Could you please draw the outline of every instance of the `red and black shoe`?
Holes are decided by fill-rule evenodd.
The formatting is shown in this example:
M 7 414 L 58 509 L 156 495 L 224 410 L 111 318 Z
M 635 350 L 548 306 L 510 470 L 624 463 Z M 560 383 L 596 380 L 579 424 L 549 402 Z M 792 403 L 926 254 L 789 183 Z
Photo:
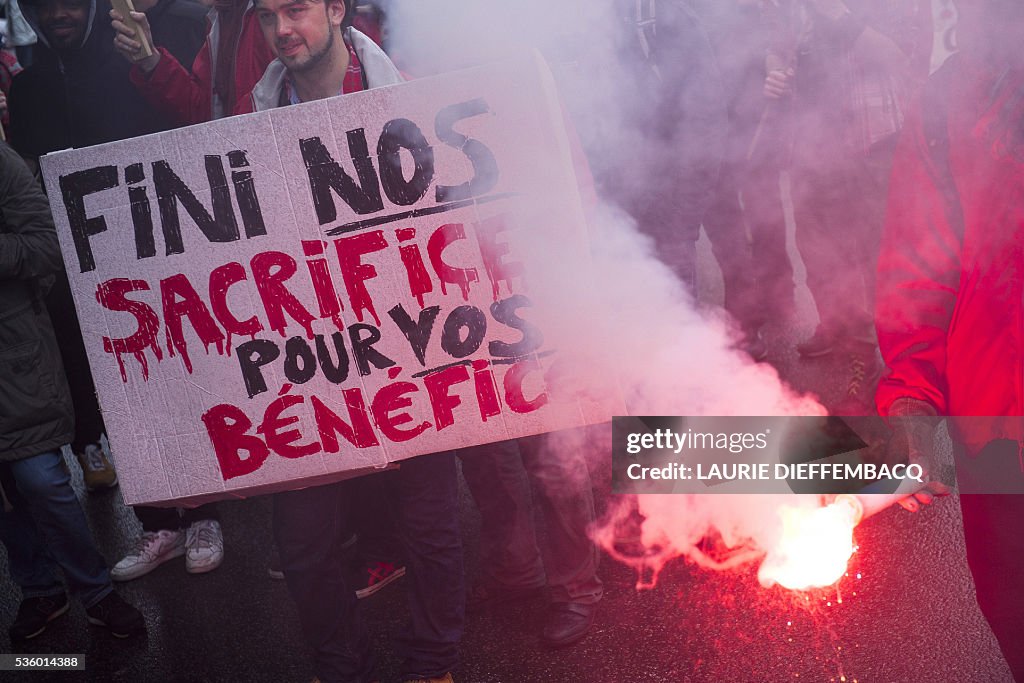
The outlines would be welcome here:
M 395 563 L 384 560 L 374 560 L 355 564 L 347 576 L 348 582 L 355 592 L 357 598 L 362 599 L 373 595 L 406 574 L 406 568 Z

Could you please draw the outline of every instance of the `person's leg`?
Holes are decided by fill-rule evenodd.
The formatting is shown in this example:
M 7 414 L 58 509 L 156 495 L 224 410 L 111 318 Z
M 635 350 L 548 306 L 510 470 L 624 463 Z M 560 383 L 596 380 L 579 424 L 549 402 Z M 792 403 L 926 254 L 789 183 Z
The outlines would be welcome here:
M 21 590 L 23 598 L 63 596 L 64 588 L 56 572 L 57 567 L 46 550 L 44 541 L 37 528 L 30 511 L 28 502 L 19 492 L 9 465 L 2 465 L 0 469 L 0 485 L 10 504 L 10 511 L 0 507 L 0 539 L 7 551 L 9 572 L 13 581 Z
M 595 520 L 594 498 L 585 453 L 586 428 L 556 434 L 518 439 L 524 464 L 533 484 L 535 493 L 545 515 L 545 544 L 550 551 L 543 553 L 552 602 L 595 605 L 602 598 L 603 586 L 597 575 L 599 552 L 586 531 Z
M 874 393 L 884 368 L 880 361 L 873 317 L 875 280 L 880 239 L 884 221 L 894 140 L 880 142 L 867 156 L 860 156 L 850 160 L 843 169 L 846 180 L 841 185 L 842 191 L 834 209 L 835 213 L 829 222 L 834 226 L 844 225 L 839 212 L 845 212 L 847 231 L 836 247 L 846 251 L 848 277 L 843 278 L 847 288 L 845 306 L 834 308 L 846 321 L 841 344 L 846 357 L 848 374 L 845 393 L 831 408 L 834 415 L 875 415 Z
M 374 665 L 368 633 L 360 613 L 354 591 L 346 582 L 344 568 L 344 536 L 346 509 L 345 488 L 343 483 L 334 484 L 275 494 L 273 526 L 275 539 L 281 558 L 281 567 L 291 596 L 296 605 L 303 633 L 314 654 L 316 676 L 325 683 L 363 683 L 373 680 Z
M 205 520 L 215 521 L 220 522 L 219 510 L 216 503 L 207 503 L 194 508 L 186 508 L 181 510 L 181 519 L 182 527 L 186 527 L 197 522 Z
M 894 135 L 875 144 L 856 169 L 857 176 L 856 185 L 851 182 L 851 191 L 861 198 L 861 210 L 860 229 L 856 247 L 859 260 L 858 268 L 863 277 L 864 309 L 867 313 L 869 327 L 865 340 L 876 345 L 873 322 L 875 284 L 881 238 L 884 227 L 889 185 L 897 136 Z
M 1024 517 L 1024 495 L 963 494 L 959 497 L 963 518 L 967 558 L 974 580 L 979 607 L 992 629 L 1016 681 L 1024 681 L 1024 534 L 1020 534 L 1019 523 Z
M 73 453 L 81 454 L 87 444 L 97 444 L 106 429 L 98 403 L 95 387 L 71 290 L 66 276 L 62 272 L 49 292 L 45 302 L 53 324 L 75 410 L 75 435 L 71 445 Z
M 399 562 L 402 551 L 395 518 L 394 505 L 399 487 L 399 472 L 395 470 L 384 471 L 348 481 L 350 519 L 353 531 L 357 537 L 358 553 L 364 560 Z
M 796 226 L 796 243 L 807 272 L 807 284 L 816 306 L 822 330 L 837 338 L 847 329 L 849 301 L 863 299 L 859 273 L 854 277 L 853 267 L 849 262 L 849 226 L 843 216 L 849 217 L 856 207 L 845 205 L 846 194 L 843 189 L 843 176 L 826 169 L 798 168 L 793 171 L 793 197 Z
M 407 589 L 411 622 L 398 640 L 399 652 L 403 659 L 401 674 L 408 679 L 440 677 L 455 668 L 459 660 L 458 650 L 464 626 L 465 586 L 462 545 L 459 524 L 459 499 L 455 452 L 449 451 L 409 459 L 401 463 L 397 504 L 400 537 L 405 548 L 407 567 Z
M 545 586 L 547 581 L 543 562 L 538 545 L 530 484 L 515 439 L 502 442 L 459 450 L 463 475 L 481 514 L 480 562 L 487 593 L 494 593 L 495 597 L 510 590 L 528 590 Z
M 794 281 L 793 268 L 786 246 L 786 224 L 779 183 L 782 164 L 780 152 L 751 160 L 742 179 L 742 197 L 744 212 L 751 236 L 752 266 L 754 278 L 761 298 L 776 312 L 789 312 L 793 304 Z
M 58 577 L 56 565 L 46 550 L 44 541 L 36 526 L 31 514 L 29 504 L 19 492 L 9 466 L 3 464 L 0 468 L 0 492 L 4 500 L 4 506 L 0 510 L 0 539 L 7 552 L 9 573 L 14 583 L 20 588 L 22 596 L 16 616 L 9 626 L 8 632 L 12 642 L 33 638 L 44 632 L 50 622 L 67 612 L 70 606 L 63 585 Z
M 62 465 L 62 458 L 59 452 L 53 451 L 13 462 L 10 467 L 19 493 L 29 504 L 33 518 L 46 543 L 48 553 L 63 571 L 69 587 L 87 609 L 97 604 L 113 591 L 111 580 L 104 560 L 95 547 L 85 516 L 71 485 L 69 475 Z
M 340 533 L 346 538 L 348 582 L 360 599 L 369 597 L 404 576 L 406 572 L 404 556 L 396 526 L 394 507 L 398 488 L 398 471 L 392 469 L 346 481 L 347 517 L 348 529 Z
M 106 431 L 99 405 L 74 301 L 66 275 L 62 271 L 45 299 L 62 359 L 75 413 L 75 433 L 71 448 L 81 466 L 86 487 L 90 491 L 109 488 L 117 484 L 116 472 L 100 446 L 101 437 Z
M 158 532 L 162 530 L 179 531 L 182 527 L 182 520 L 178 509 L 171 507 L 157 507 L 140 505 L 131 507 L 133 512 L 142 525 L 143 532 Z
M 603 594 L 603 584 L 597 576 L 598 550 L 588 535 L 588 527 L 595 522 L 594 502 L 587 462 L 585 458 L 588 429 L 584 428 L 519 440 L 524 462 L 545 517 L 545 550 L 544 555 L 551 605 L 541 635 L 542 642 L 551 647 L 569 646 L 585 637 L 595 619 L 596 607 Z
M 740 203 L 737 179 L 730 165 L 724 165 L 721 173 L 714 201 L 704 218 L 704 226 L 715 257 L 722 271 L 725 293 L 724 308 L 740 322 L 758 326 L 764 321 L 752 319 L 760 313 L 754 301 L 754 286 L 751 248 L 742 207 Z
M 739 347 L 759 361 L 767 355 L 767 349 L 761 340 L 759 330 L 767 320 L 766 308 L 756 288 L 754 277 L 753 260 L 743 208 L 740 202 L 738 180 L 731 164 L 724 164 L 719 178 L 719 182 L 714 201 L 705 216 L 703 222 L 705 230 L 722 273 L 724 288 L 724 308 L 736 321 L 744 336 Z

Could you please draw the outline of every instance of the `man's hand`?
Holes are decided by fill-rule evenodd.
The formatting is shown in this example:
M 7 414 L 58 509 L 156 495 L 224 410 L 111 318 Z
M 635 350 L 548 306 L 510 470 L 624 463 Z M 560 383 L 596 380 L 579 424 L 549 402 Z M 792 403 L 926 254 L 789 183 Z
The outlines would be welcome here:
M 0 90 L 0 118 L 6 115 L 8 108 L 6 95 Z
M 112 26 L 116 33 L 114 45 L 118 52 L 128 61 L 139 66 L 145 74 L 151 73 L 156 67 L 160 59 L 159 51 L 154 50 L 152 55 L 146 56 L 143 52 L 143 44 L 138 38 L 134 30 L 124 23 L 122 15 L 115 10 L 111 10 L 109 14 L 112 21 Z M 153 45 L 151 28 L 144 12 L 131 12 L 130 16 L 144 33 L 145 39 L 149 45 Z
M 786 69 L 775 69 L 768 71 L 764 87 L 764 93 L 765 97 L 775 100 L 779 100 L 792 95 L 792 82 L 795 71 L 791 68 Z
M 901 398 L 894 401 L 890 409 L 889 420 L 893 432 L 886 447 L 890 463 L 905 462 L 921 466 L 923 473 L 922 477 L 927 483 L 923 488 L 898 502 L 902 507 L 911 512 L 916 512 L 924 505 L 932 503 L 936 497 L 948 495 L 951 491 L 946 484 L 934 478 L 929 466 L 934 448 L 934 432 L 940 420 L 934 408 L 928 403 L 915 399 Z

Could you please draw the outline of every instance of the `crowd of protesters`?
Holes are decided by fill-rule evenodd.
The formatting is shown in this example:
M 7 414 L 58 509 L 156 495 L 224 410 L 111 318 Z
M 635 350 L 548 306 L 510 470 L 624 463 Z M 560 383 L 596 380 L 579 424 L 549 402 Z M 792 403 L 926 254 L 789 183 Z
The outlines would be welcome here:
M 932 133 L 913 103 L 932 70 L 933 2 L 926 0 L 650 0 L 614 3 L 620 40 L 596 60 L 576 54 L 578 70 L 611 69 L 623 85 L 606 112 L 621 134 L 582 142 L 595 179 L 658 246 L 657 252 L 691 292 L 697 289 L 697 242 L 703 226 L 724 276 L 724 308 L 736 322 L 738 351 L 770 362 L 763 327 L 793 315 L 794 271 L 788 255 L 780 176 L 788 174 L 798 248 L 820 323 L 812 336 L 795 347 L 803 360 L 843 354 L 846 391 L 831 411 L 845 416 L 872 413 L 884 362 L 892 371 L 878 389 L 880 411 L 890 417 L 978 414 L 970 402 L 995 395 L 964 369 L 980 357 L 1011 382 L 984 407 L 988 415 L 1021 414 L 1021 301 L 1019 190 L 988 194 L 1001 180 L 967 181 L 968 167 L 990 169 L 993 178 L 1015 178 L 1022 159 L 1020 57 L 980 40 L 955 61 L 956 74 L 929 88 L 989 89 L 949 112 L 949 131 Z M 131 16 L 122 16 L 103 0 L 8 0 L 8 49 L 0 54 L 0 112 L 7 143 L 0 144 L 0 422 L 0 534 L 22 602 L 9 632 L 13 640 L 36 637 L 70 606 L 56 567 L 93 622 L 123 638 L 146 630 L 142 614 L 119 598 L 111 582 L 133 580 L 180 556 L 191 574 L 216 570 L 226 553 L 216 504 L 186 510 L 136 507 L 141 532 L 132 551 L 109 568 L 95 548 L 60 449 L 69 444 L 90 491 L 116 486 L 103 421 L 37 163 L 44 154 L 400 83 L 408 77 L 387 55 L 385 5 L 343 0 L 137 0 Z M 409 459 L 399 470 L 273 496 L 275 549 L 266 551 L 270 574 L 286 581 L 321 681 L 376 681 L 374 657 L 358 601 L 404 575 L 411 618 L 399 641 L 404 681 L 452 681 L 466 610 L 492 609 L 547 591 L 549 607 L 540 636 L 549 647 L 570 646 L 588 634 L 602 595 L 597 552 L 586 533 L 596 518 L 592 485 L 582 447 L 565 447 L 553 458 L 537 437 Z M 1023 681 L 1019 619 L 1021 555 L 1009 541 L 998 556 L 982 555 L 979 528 L 996 514 L 978 499 L 963 508 L 979 599 L 1018 678 Z M 482 516 L 482 582 L 466 586 L 458 513 L 457 459 Z M 1024 17 L 1012 13 L 1011 29 L 990 19 L 1008 3 L 998 0 L 961 0 L 966 15 L 1015 49 Z M 1006 213 L 1001 228 L 976 215 L 979 202 Z M 619 102 L 647 102 L 643 117 L 614 115 Z M 884 225 L 877 329 L 873 301 Z M 532 499 L 547 519 L 547 534 L 536 534 Z M 951 156 L 945 167 L 926 151 L 937 144 Z M 637 165 L 625 169 L 618 161 L 630 146 Z M 980 452 L 990 439 L 977 437 L 968 446 Z M 997 438 L 1022 441 L 1011 428 Z M 991 145 L 974 139 L 980 125 Z

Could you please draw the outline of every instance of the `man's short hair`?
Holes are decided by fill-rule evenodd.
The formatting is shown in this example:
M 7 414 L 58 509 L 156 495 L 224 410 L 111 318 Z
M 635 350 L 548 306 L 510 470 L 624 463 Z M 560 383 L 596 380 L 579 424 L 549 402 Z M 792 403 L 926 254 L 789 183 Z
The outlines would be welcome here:
M 356 4 L 356 0 L 342 0 L 345 7 L 345 17 L 343 21 L 342 28 L 343 30 L 352 24 L 355 14 Z

